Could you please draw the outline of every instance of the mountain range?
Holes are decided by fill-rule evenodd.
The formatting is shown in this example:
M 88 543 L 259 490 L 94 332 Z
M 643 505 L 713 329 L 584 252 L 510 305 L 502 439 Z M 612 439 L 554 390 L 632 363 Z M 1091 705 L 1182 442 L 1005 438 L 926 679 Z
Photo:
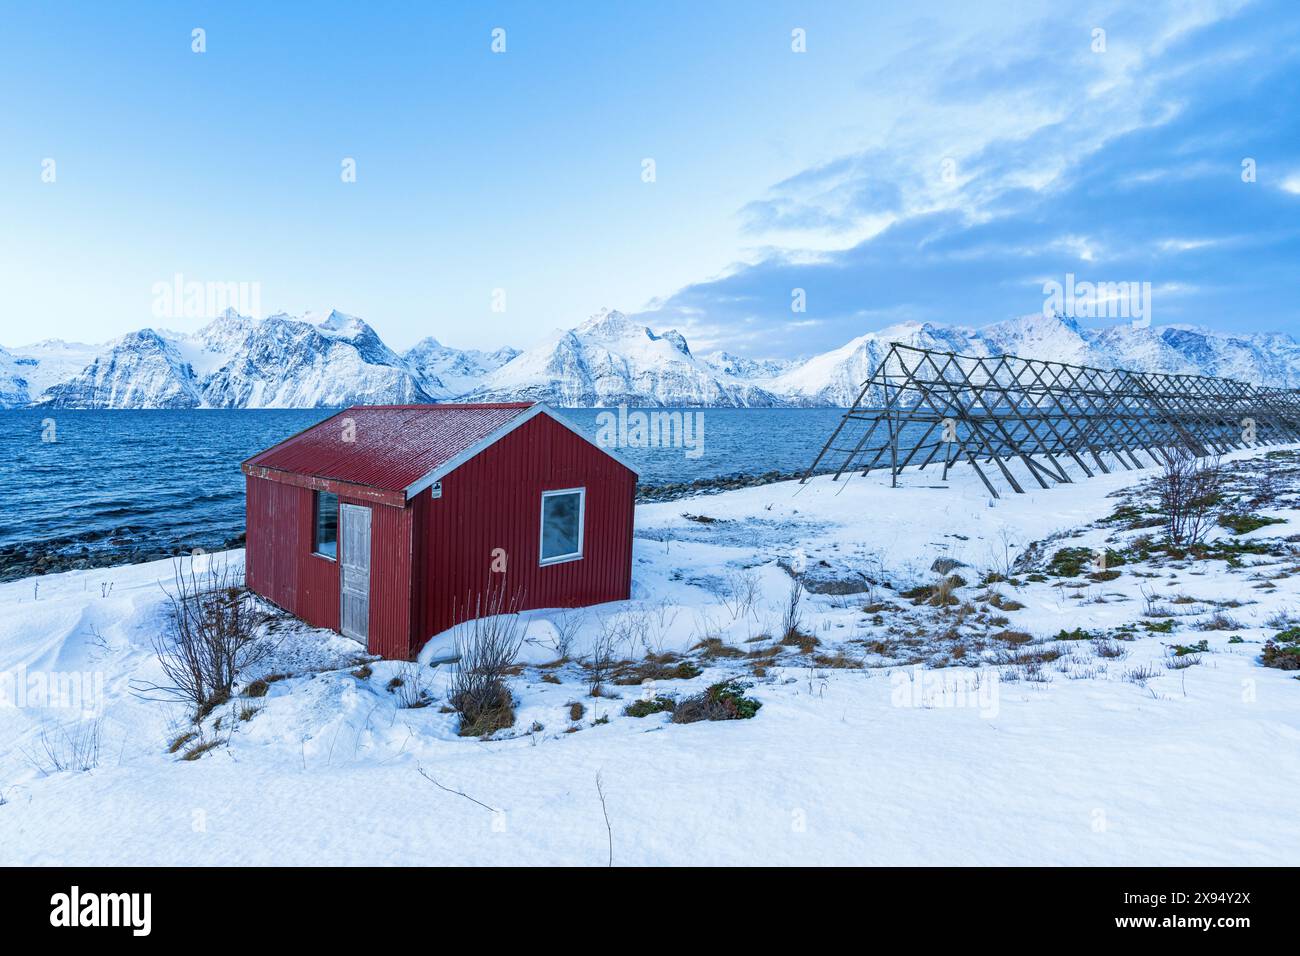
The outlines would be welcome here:
M 228 310 L 193 334 L 144 328 L 99 346 L 50 340 L 19 348 L 0 348 L 0 408 L 301 408 L 446 401 L 543 400 L 558 406 L 818 407 L 850 405 L 891 342 L 974 355 L 1008 354 L 1104 367 L 1217 376 L 1300 389 L 1300 341 L 1281 333 L 1235 335 L 1182 326 L 1085 328 L 1068 318 L 1035 315 L 979 327 L 905 323 L 865 334 L 834 350 L 799 360 L 756 360 L 721 351 L 696 356 L 678 330 L 656 331 L 617 311 L 603 310 L 570 330 L 558 330 L 528 349 L 460 350 L 427 338 L 398 354 L 364 320 L 340 312 L 296 317 L 281 313 L 257 320 Z

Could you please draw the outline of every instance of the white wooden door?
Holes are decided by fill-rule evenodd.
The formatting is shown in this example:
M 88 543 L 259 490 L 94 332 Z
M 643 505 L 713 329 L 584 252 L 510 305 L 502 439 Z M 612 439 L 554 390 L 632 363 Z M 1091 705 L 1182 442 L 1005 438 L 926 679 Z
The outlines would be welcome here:
M 368 633 L 371 549 L 371 512 L 368 507 L 349 504 L 340 504 L 339 514 L 340 524 L 340 551 L 341 633 L 367 644 Z

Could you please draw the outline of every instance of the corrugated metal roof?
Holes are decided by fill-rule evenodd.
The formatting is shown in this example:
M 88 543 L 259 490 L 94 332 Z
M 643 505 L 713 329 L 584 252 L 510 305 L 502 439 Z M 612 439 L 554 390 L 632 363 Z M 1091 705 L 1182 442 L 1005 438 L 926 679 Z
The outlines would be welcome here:
M 364 485 L 390 491 L 400 491 L 469 449 L 534 406 L 534 402 L 513 403 L 368 406 L 352 407 L 248 459 L 243 465 Z

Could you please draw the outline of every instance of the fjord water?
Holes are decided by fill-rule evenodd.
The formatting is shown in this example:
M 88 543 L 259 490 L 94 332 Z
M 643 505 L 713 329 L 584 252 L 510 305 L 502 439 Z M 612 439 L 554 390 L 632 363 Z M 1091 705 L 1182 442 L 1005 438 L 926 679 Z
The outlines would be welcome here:
M 235 539 L 244 529 L 244 481 L 239 464 L 249 456 L 329 416 L 335 410 L 141 410 L 87 411 L 27 409 L 0 411 L 0 552 L 31 549 L 66 554 L 110 552 L 128 561 L 194 547 L 217 548 Z M 842 409 L 722 409 L 682 410 L 683 415 L 703 414 L 703 452 L 692 459 L 682 447 L 621 447 L 617 452 L 639 469 L 643 485 L 657 485 L 737 474 L 795 471 L 808 466 L 842 415 Z M 590 437 L 596 438 L 598 409 L 564 409 L 560 414 Z

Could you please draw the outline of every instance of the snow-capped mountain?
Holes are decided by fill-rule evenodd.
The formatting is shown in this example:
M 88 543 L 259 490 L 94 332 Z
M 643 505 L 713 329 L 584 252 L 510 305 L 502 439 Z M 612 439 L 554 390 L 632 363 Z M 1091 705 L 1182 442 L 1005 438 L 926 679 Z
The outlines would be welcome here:
M 924 348 L 972 354 L 987 354 L 987 349 L 979 347 L 972 353 L 970 336 L 966 330 L 924 324 L 906 323 L 859 336 L 839 348 L 813 357 L 764 382 L 765 387 L 782 396 L 792 404 L 808 406 L 848 406 L 853 404 L 866 380 L 894 342 Z
M 92 362 L 100 351 L 100 347 L 51 339 L 20 348 L 8 349 L 0 347 L 0 408 L 24 406 L 31 403 L 47 389 L 70 379 Z
M 752 359 L 720 350 L 698 357 L 678 330 L 656 331 L 617 311 L 604 310 L 572 329 L 556 331 L 529 349 L 458 350 L 429 336 L 399 355 L 364 320 L 337 311 L 298 318 L 281 313 L 258 321 L 229 310 L 193 334 L 144 329 L 99 346 L 51 340 L 20 348 L 0 349 L 0 408 L 37 404 L 70 408 L 327 407 L 361 404 L 540 399 L 561 406 L 844 406 L 851 403 L 892 342 L 970 355 L 1010 354 L 1104 367 L 1217 376 L 1300 389 L 1300 342 L 1285 334 L 1232 335 L 1179 326 L 1148 328 L 1120 325 L 1090 330 L 1067 318 L 1033 315 L 980 327 L 906 323 L 862 335 L 836 349 L 798 361 Z
M 973 356 L 1009 355 L 1105 368 L 1121 367 L 1141 371 L 1219 376 L 1270 386 L 1300 388 L 1300 343 L 1288 335 L 1274 333 L 1237 336 L 1178 326 L 1143 328 L 1122 324 L 1103 329 L 1087 329 L 1068 318 L 1033 315 L 981 327 L 939 326 L 928 323 L 905 323 L 860 336 L 838 349 L 811 358 L 770 379 L 759 379 L 755 383 L 795 404 L 809 406 L 850 406 L 892 342 Z
M 224 364 L 202 382 L 203 403 L 212 407 L 254 408 L 340 407 L 355 404 L 396 404 L 429 402 L 436 399 L 422 388 L 416 376 L 365 322 L 334 311 L 317 325 L 280 314 L 266 318 L 251 329 Z
M 432 337 L 426 337 L 401 355 L 403 360 L 417 375 L 423 388 L 430 394 L 445 396 L 457 396 L 471 391 L 488 375 L 519 355 L 519 350 L 507 347 L 491 352 L 475 350 L 461 350 L 443 345 Z
M 772 378 L 782 374 L 799 363 L 789 360 L 755 359 L 739 356 L 723 350 L 718 350 L 702 356 L 704 361 L 717 370 L 731 377 L 747 379 Z
M 471 401 L 491 401 L 529 399 L 542 400 L 561 406 L 611 406 L 621 404 L 656 406 L 768 406 L 784 404 L 778 397 L 748 381 L 729 375 L 693 355 L 684 337 L 674 330 L 659 334 L 616 311 L 605 309 L 571 331 L 559 331 L 491 373 L 468 396 Z
M 333 311 L 316 324 L 279 313 L 259 321 L 228 310 L 191 336 L 145 328 L 104 345 L 84 368 L 41 392 L 30 388 L 27 403 L 70 408 L 175 408 L 198 407 L 255 408 L 338 407 L 351 404 L 428 402 L 444 396 L 426 393 L 418 376 L 363 320 Z M 6 392 L 5 366 L 0 365 L 0 393 Z M 16 356 L 31 350 L 16 350 Z
M 98 356 L 81 371 L 65 382 L 53 386 L 42 395 L 41 403 L 55 407 L 88 409 L 97 408 L 193 408 L 202 402 L 193 371 L 174 344 L 152 329 L 143 329 L 119 338 L 106 353 Z

